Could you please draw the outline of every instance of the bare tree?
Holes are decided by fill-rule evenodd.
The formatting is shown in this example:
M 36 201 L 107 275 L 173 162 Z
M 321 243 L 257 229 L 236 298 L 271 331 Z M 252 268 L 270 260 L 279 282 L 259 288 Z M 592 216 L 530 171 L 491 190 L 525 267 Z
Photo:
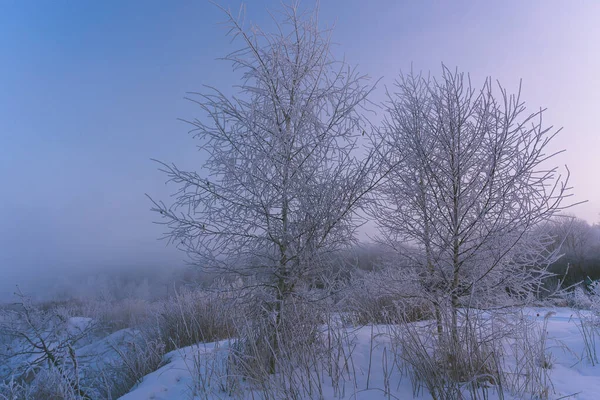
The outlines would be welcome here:
M 225 57 L 242 76 L 237 96 L 228 97 L 217 89 L 209 87 L 202 93 L 194 93 L 193 98 L 205 115 L 191 122 L 193 135 L 206 158 L 201 171 L 183 171 L 174 165 L 162 164 L 162 170 L 179 189 L 171 206 L 155 201 L 153 211 L 159 212 L 168 228 L 167 237 L 189 255 L 193 261 L 207 270 L 238 275 L 264 289 L 269 312 L 276 315 L 276 325 L 280 325 L 285 301 L 295 293 L 297 288 L 324 268 L 325 255 L 346 247 L 353 242 L 355 231 L 361 222 L 355 213 L 374 184 L 375 167 L 370 157 L 362 155 L 359 139 L 368 127 L 362 112 L 372 88 L 366 77 L 344 63 L 336 61 L 331 53 L 329 31 L 319 30 L 317 12 L 301 13 L 295 6 L 284 6 L 276 33 L 267 33 L 255 26 L 247 28 L 226 9 L 232 37 L 242 43 L 242 47 Z
M 40 371 L 55 371 L 60 381 L 76 399 L 90 399 L 80 381 L 82 374 L 78 361 L 75 348 L 78 342 L 92 334 L 96 326 L 90 321 L 79 327 L 70 327 L 67 319 L 56 310 L 43 310 L 33 304 L 18 288 L 16 294 L 19 300 L 14 309 L 5 313 L 0 321 L 0 334 L 12 340 L 11 344 L 0 349 L 0 359 L 6 363 L 0 370 L 9 376 L 2 376 L 2 380 L 13 379 L 30 383 Z
M 571 216 L 568 215 L 555 218 L 550 222 L 550 230 L 556 238 L 553 246 L 560 247 L 561 252 L 568 254 L 574 259 L 579 262 L 589 255 L 589 251 L 596 243 L 595 234 L 591 225 L 584 220 Z
M 504 300 L 527 297 L 541 282 L 546 267 L 558 254 L 547 250 L 551 237 L 532 230 L 568 206 L 563 200 L 569 196 L 568 174 L 563 178 L 549 163 L 557 153 L 548 153 L 550 142 L 559 131 L 543 125 L 542 117 L 545 110 L 528 113 L 520 97 L 520 90 L 512 96 L 498 83 L 496 93 L 491 79 L 487 79 L 480 89 L 473 88 L 467 75 L 444 67 L 440 78 L 434 79 L 418 74 L 401 75 L 396 84 L 396 92 L 388 92 L 387 115 L 383 128 L 374 137 L 381 145 L 379 156 L 386 163 L 398 163 L 382 184 L 369 213 L 379 222 L 382 241 L 392 246 L 402 242 L 416 246 L 420 251 L 409 254 L 415 267 L 412 271 L 423 288 L 422 293 L 436 306 L 439 334 L 443 329 L 439 307 L 448 306 L 451 311 L 449 325 L 454 337 L 457 326 L 457 309 L 469 304 L 504 305 Z

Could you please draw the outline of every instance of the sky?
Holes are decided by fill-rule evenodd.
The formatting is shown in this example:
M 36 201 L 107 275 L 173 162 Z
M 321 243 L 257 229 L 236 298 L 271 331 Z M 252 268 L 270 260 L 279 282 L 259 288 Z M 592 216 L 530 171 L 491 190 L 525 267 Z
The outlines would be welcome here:
M 51 284 L 63 275 L 107 268 L 148 267 L 165 268 L 183 263 L 185 256 L 159 239 L 164 228 L 156 224 L 146 194 L 167 201 L 170 191 L 152 158 L 196 169 L 203 163 L 185 124 L 178 119 L 192 119 L 199 114 L 197 107 L 184 99 L 186 92 L 202 90 L 202 85 L 211 85 L 230 93 L 238 77 L 225 62 L 216 60 L 238 47 L 226 34 L 223 12 L 206 0 L 145 1 L 123 0 L 88 1 L 64 0 L 0 0 L 0 298 L 13 291 L 14 285 Z M 462 1 L 320 0 L 320 22 L 334 28 L 335 53 L 379 81 L 373 100 L 383 102 L 386 85 L 391 85 L 399 72 L 412 69 L 439 73 L 441 62 L 469 73 L 476 85 L 489 75 L 514 92 L 523 79 L 522 97 L 531 109 L 547 108 L 545 123 L 564 128 L 553 144 L 553 150 L 567 149 L 556 161 L 569 166 L 575 201 L 589 201 L 569 211 L 591 223 L 600 222 L 600 186 L 596 175 L 600 168 L 600 135 L 597 122 L 600 88 L 600 2 L 544 0 L 488 2 Z M 280 8 L 280 1 L 247 1 L 246 20 L 269 29 L 274 26 L 268 11 Z M 240 1 L 225 0 L 219 3 L 237 11 Z

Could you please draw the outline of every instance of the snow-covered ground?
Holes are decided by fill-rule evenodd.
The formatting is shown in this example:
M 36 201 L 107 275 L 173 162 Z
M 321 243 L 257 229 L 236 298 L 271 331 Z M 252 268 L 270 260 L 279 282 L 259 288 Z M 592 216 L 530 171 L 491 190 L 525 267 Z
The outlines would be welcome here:
M 544 383 L 548 385 L 548 399 L 557 399 L 600 400 L 600 367 L 595 351 L 598 330 L 592 335 L 588 331 L 587 346 L 582 329 L 582 321 L 592 317 L 591 312 L 567 308 L 528 308 L 525 313 L 525 320 L 537 323 L 540 329 L 547 328 L 546 351 L 549 368 L 543 369 Z M 357 328 L 345 327 L 344 332 L 348 335 L 346 344 L 351 350 L 350 371 L 345 374 L 345 379 L 334 385 L 332 379 L 323 374 L 318 392 L 323 400 L 344 399 L 382 400 L 399 399 L 432 399 L 426 389 L 419 390 L 416 398 L 412 382 L 405 370 L 400 372 L 398 365 L 393 362 L 393 348 L 390 337 L 390 326 L 376 325 Z M 195 345 L 173 351 L 164 355 L 164 364 L 157 370 L 149 374 L 127 394 L 120 398 L 124 400 L 169 400 L 232 399 L 224 388 L 228 386 L 226 375 L 226 361 L 232 341 L 225 341 Z M 76 348 L 77 357 L 84 372 L 85 381 L 92 381 L 96 370 L 106 374 L 121 372 L 104 368 L 122 362 L 118 352 L 126 350 L 138 337 L 134 329 L 124 329 L 111 334 L 87 337 L 80 341 Z M 84 331 L 93 322 L 88 318 L 69 318 L 64 332 L 74 335 Z M 258 389 L 251 393 L 248 385 L 236 391 L 238 397 L 258 399 L 262 398 Z M 510 369 L 517 365 L 513 358 L 507 355 L 504 365 Z M 28 361 L 30 354 L 12 359 L 12 363 L 22 363 Z M 523 394 L 510 396 L 505 388 L 504 399 L 523 399 Z M 496 400 L 501 397 L 492 391 L 488 399 Z M 0 370 L 8 369 L 10 365 L 0 365 Z M 287 398 L 276 395 L 270 398 Z M 487 313 L 478 313 L 486 318 Z
M 527 310 L 528 316 L 543 326 L 545 317 L 551 312 L 547 319 L 547 350 L 550 355 L 551 367 L 547 371 L 552 383 L 549 392 L 549 399 L 564 399 L 595 400 L 600 399 L 600 366 L 594 366 L 587 356 L 577 311 L 569 308 L 533 308 Z M 352 330 L 355 345 L 352 359 L 356 377 L 356 384 L 348 382 L 343 387 L 343 396 L 335 396 L 333 388 L 328 383 L 328 379 L 323 379 L 323 391 L 324 399 L 338 398 L 371 400 L 382 399 L 407 399 L 414 398 L 410 379 L 397 372 L 389 361 L 391 357 L 389 336 L 384 333 L 388 331 L 385 326 L 365 327 Z M 211 394 L 198 390 L 200 370 L 206 380 L 207 366 L 218 365 L 211 361 L 226 354 L 228 346 L 227 341 L 188 347 L 168 353 L 166 357 L 167 364 L 149 375 L 129 393 L 120 399 L 127 400 L 139 400 L 222 399 L 229 398 L 226 393 L 213 390 Z M 430 400 L 431 396 L 423 389 L 417 398 Z M 386 376 L 390 377 L 388 385 L 391 389 L 391 394 L 385 394 Z M 212 381 L 220 373 L 215 369 Z M 490 398 L 499 398 L 493 393 Z M 370 339 L 375 335 L 374 342 Z
M 168 363 L 159 369 L 147 375 L 139 385 L 133 391 L 120 398 L 124 400 L 154 399 L 156 400 L 165 399 L 193 399 L 195 391 L 195 381 L 194 377 L 196 369 L 195 361 L 200 357 L 214 357 L 217 352 L 226 351 L 227 345 L 227 341 L 221 342 L 195 345 L 173 351 L 165 355 L 165 359 Z
M 564 398 L 584 400 L 600 400 L 600 365 L 593 365 L 587 357 L 582 333 L 579 327 L 581 323 L 577 311 L 569 308 L 539 309 L 532 309 L 531 315 L 535 317 L 537 321 L 542 322 L 546 313 L 550 311 L 555 312 L 549 317 L 548 328 L 548 348 L 553 360 L 549 373 L 555 392 L 550 398 Z M 589 314 L 585 311 L 580 312 L 584 318 Z

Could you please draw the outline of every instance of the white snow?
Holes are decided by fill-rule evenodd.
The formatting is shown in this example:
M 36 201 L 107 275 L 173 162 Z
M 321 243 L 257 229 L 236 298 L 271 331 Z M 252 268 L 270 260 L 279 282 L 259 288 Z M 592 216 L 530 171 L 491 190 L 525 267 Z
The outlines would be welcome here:
M 550 399 L 598 400 L 600 391 L 600 365 L 593 366 L 586 357 L 583 338 L 578 326 L 579 318 L 576 310 L 565 308 L 533 308 L 527 310 L 529 316 L 541 324 L 549 311 L 553 312 L 548 321 L 548 350 L 552 355 L 552 366 L 549 372 L 553 385 L 550 392 Z M 355 347 L 353 353 L 353 361 L 356 372 L 356 388 L 349 382 L 345 384 L 342 398 L 370 400 L 387 399 L 413 399 L 413 390 L 409 379 L 403 376 L 396 370 L 387 371 L 391 378 L 392 396 L 388 397 L 384 392 L 384 357 L 391 358 L 389 339 L 385 335 L 386 330 L 384 326 L 367 326 L 350 331 L 355 338 Z M 228 398 L 227 393 L 214 393 L 208 396 L 195 394 L 194 385 L 198 384 L 196 364 L 203 364 L 197 361 L 227 351 L 227 342 L 194 345 L 166 355 L 167 364 L 145 377 L 141 383 L 121 399 L 126 400 L 144 400 L 148 399 L 165 400 L 220 398 Z M 341 398 L 334 396 L 332 386 L 324 379 L 324 400 Z M 422 391 L 417 399 L 430 399 L 431 397 L 426 391 Z M 366 386 L 370 361 L 371 367 L 368 390 Z M 371 354 L 371 342 L 372 332 L 375 336 L 373 350 Z M 493 393 L 490 399 L 498 399 Z
M 226 342 L 212 343 L 195 345 L 173 351 L 165 355 L 165 359 L 169 362 L 162 367 L 144 377 L 143 381 L 139 384 L 129 393 L 119 399 L 126 400 L 151 399 L 157 400 L 188 399 L 193 398 L 194 379 L 193 379 L 195 371 L 194 357 L 207 353 L 213 353 L 217 350 L 227 346 Z

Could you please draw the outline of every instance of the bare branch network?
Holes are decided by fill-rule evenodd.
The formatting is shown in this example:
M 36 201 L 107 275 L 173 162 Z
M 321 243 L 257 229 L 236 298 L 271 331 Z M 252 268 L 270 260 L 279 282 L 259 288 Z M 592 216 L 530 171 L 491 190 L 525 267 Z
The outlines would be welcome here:
M 189 122 L 193 125 L 192 133 L 207 158 L 201 173 L 181 170 L 174 165 L 162 163 L 162 170 L 179 189 L 171 206 L 155 201 L 153 210 L 163 215 L 163 222 L 169 229 L 167 237 L 190 255 L 194 261 L 208 269 L 254 277 L 258 283 L 272 287 L 279 298 L 292 292 L 297 283 L 309 280 L 323 269 L 329 255 L 354 243 L 356 228 L 362 224 L 355 211 L 364 205 L 366 194 L 376 185 L 378 172 L 371 154 L 364 155 L 358 141 L 369 124 L 362 112 L 373 89 L 368 78 L 346 64 L 335 60 L 331 54 L 329 32 L 319 30 L 316 13 L 300 13 L 296 7 L 287 6 L 275 33 L 266 33 L 254 26 L 247 29 L 226 9 L 231 37 L 243 44 L 242 48 L 224 57 L 243 77 L 236 96 L 229 98 L 215 88 L 207 87 L 204 93 L 192 93 L 190 97 L 204 113 L 204 117 Z
M 206 158 L 200 172 L 180 170 L 176 165 L 161 163 L 161 169 L 178 188 L 171 205 L 153 201 L 168 230 L 166 237 L 189 254 L 192 260 L 208 270 L 235 274 L 255 286 L 265 289 L 277 315 L 286 299 L 331 269 L 332 254 L 355 244 L 357 230 L 365 220 L 358 215 L 360 209 L 377 222 L 380 234 L 377 240 L 396 252 L 390 266 L 400 271 L 405 282 L 416 282 L 417 293 L 429 300 L 439 313 L 443 303 L 450 306 L 455 329 L 457 310 L 466 304 L 504 304 L 523 300 L 540 291 L 549 265 L 560 256 L 543 224 L 574 204 L 565 202 L 570 195 L 569 170 L 563 176 L 552 162 L 558 152 L 549 152 L 549 145 L 560 130 L 543 125 L 544 109 L 528 112 L 519 89 L 515 95 L 488 78 L 481 87 L 474 87 L 467 74 L 442 66 L 441 76 L 435 78 L 416 73 L 401 75 L 393 88 L 388 89 L 382 126 L 374 128 L 365 116 L 374 87 L 365 75 L 334 58 L 330 50 L 330 32 L 318 28 L 317 12 L 301 13 L 296 6 L 284 6 L 282 16 L 277 15 L 275 33 L 266 33 L 256 26 L 246 27 L 226 9 L 230 37 L 242 47 L 223 58 L 242 76 L 237 95 L 229 97 L 213 87 L 189 96 L 203 112 L 203 116 L 190 122 L 193 134 Z

